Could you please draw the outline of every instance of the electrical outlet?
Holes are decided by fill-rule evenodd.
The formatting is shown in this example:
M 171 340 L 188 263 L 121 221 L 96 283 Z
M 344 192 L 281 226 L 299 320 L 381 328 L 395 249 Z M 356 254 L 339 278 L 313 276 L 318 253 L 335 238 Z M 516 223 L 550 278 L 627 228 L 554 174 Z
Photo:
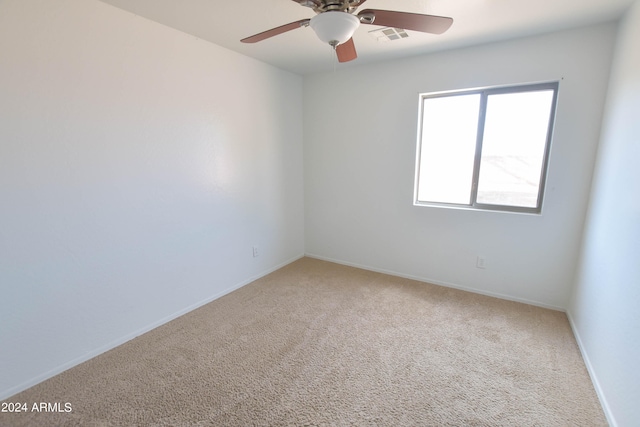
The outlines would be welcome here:
M 258 257 L 259 255 L 259 253 L 258 246 L 255 246 L 254 244 L 253 249 L 253 257 Z
M 484 269 L 486 268 L 486 265 L 485 258 L 481 256 L 479 256 L 477 257 L 476 266 L 477 268 Z

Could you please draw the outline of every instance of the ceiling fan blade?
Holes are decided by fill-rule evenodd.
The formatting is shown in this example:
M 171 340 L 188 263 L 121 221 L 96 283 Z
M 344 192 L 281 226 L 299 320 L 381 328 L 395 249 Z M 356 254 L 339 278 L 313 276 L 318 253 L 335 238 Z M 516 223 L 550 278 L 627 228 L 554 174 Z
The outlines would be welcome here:
M 357 58 L 357 55 L 354 43 L 353 38 L 350 38 L 347 42 L 341 44 L 336 47 L 336 52 L 338 59 L 340 63 L 351 61 Z
M 305 26 L 309 24 L 310 19 L 302 19 L 304 20 L 297 21 L 274 28 L 257 34 L 243 39 L 242 38 L 241 42 L 246 43 L 255 43 L 274 36 Z
M 430 15 L 426 15 L 404 12 L 391 11 L 371 9 L 367 9 L 360 12 L 357 16 L 365 19 L 361 19 L 363 24 L 369 24 L 417 31 L 435 34 L 443 34 L 453 23 L 453 18 Z M 370 23 L 370 16 L 376 17 Z

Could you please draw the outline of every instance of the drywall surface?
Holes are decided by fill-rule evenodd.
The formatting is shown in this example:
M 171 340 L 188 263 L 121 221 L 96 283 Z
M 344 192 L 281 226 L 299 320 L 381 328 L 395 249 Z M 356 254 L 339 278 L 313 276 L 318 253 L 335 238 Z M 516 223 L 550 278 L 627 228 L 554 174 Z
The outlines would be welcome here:
M 243 284 L 303 254 L 302 78 L 93 0 L 3 0 L 0 4 L 0 396 L 1 399 Z M 253 257 L 252 246 L 257 245 L 259 256 Z
M 566 308 L 573 281 L 595 157 L 616 31 L 615 23 L 434 54 L 307 77 L 304 82 L 305 184 L 305 247 L 308 255 L 555 308 Z M 542 215 L 533 215 L 413 206 L 413 200 L 419 93 L 543 81 L 560 81 L 556 126 L 551 151 L 546 193 Z M 475 268 L 478 255 L 485 258 L 486 269 Z
M 612 74 L 589 211 L 586 222 L 583 248 L 569 315 L 595 383 L 613 426 L 635 426 L 640 422 L 640 374 L 637 368 L 640 355 L 640 248 L 640 170 L 638 162 L 640 154 L 640 2 L 636 1 L 622 22 L 612 69 Z

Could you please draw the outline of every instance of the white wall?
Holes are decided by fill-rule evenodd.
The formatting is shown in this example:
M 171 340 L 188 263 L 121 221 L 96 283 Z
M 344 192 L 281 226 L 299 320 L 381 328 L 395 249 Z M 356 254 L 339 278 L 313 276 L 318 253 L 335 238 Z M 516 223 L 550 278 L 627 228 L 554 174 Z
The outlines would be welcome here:
M 590 207 L 585 229 L 584 242 L 572 301 L 568 312 L 596 386 L 604 402 L 612 425 L 625 426 L 637 426 L 640 422 L 640 375 L 638 369 L 640 358 L 640 211 L 640 4 L 638 0 L 627 14 L 621 26 L 614 60 L 602 134 L 594 178 Z
M 452 286 L 556 308 L 566 308 L 575 270 L 594 162 L 616 31 L 615 23 L 593 27 L 451 51 L 309 77 L 304 81 L 305 189 L 305 250 L 308 255 Z M 418 207 L 412 205 L 419 93 L 561 79 L 555 132 L 542 216 Z M 475 268 L 478 254 L 486 258 L 486 269 Z
M 92 0 L 2 0 L 0 8 L 0 398 L 4 398 L 257 277 L 303 254 L 302 78 Z M 253 244 L 259 245 L 260 257 L 252 258 Z

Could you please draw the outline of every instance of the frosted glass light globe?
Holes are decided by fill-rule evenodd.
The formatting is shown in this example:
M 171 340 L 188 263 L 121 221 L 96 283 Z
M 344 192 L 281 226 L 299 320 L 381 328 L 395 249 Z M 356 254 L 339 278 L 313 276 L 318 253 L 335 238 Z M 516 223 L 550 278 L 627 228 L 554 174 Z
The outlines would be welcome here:
M 310 25 L 320 40 L 333 46 L 344 43 L 350 39 L 359 26 L 360 22 L 359 18 L 349 13 L 336 11 L 329 11 L 314 16 L 310 21 Z

